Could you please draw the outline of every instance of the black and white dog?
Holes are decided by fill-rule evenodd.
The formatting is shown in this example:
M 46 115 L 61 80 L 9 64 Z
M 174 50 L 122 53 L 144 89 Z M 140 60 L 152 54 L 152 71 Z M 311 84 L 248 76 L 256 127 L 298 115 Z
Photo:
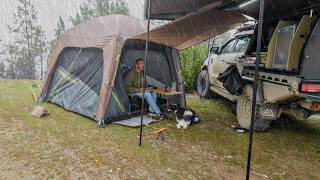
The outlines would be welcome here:
M 185 129 L 190 125 L 194 123 L 198 123 L 199 122 L 199 118 L 194 111 L 190 108 L 184 108 L 180 107 L 175 111 L 176 115 L 176 119 L 177 123 L 176 125 L 178 129 L 182 128 Z

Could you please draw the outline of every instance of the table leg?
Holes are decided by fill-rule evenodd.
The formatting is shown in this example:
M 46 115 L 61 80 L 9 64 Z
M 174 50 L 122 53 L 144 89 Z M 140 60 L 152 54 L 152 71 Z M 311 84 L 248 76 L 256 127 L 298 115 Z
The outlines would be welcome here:
M 169 112 L 169 98 L 167 98 L 166 111 L 167 112 Z

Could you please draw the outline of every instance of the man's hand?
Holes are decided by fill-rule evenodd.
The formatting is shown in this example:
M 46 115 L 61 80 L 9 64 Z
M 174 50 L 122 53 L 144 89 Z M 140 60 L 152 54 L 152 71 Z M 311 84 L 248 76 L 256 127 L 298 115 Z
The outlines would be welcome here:
M 145 92 L 145 88 L 139 88 L 138 91 L 140 93 L 144 93 Z

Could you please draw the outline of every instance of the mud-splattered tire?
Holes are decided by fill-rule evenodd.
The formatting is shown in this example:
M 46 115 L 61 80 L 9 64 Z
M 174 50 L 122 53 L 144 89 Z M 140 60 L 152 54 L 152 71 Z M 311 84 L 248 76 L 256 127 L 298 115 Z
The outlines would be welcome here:
M 239 124 L 241 127 L 249 130 L 250 128 L 251 123 L 252 103 L 253 88 L 252 85 L 249 85 L 245 86 L 237 102 L 237 117 Z M 255 131 L 265 131 L 269 128 L 271 121 L 267 120 L 261 120 L 257 119 L 256 121 L 255 119 L 254 125 L 253 127 Z
M 213 92 L 211 91 L 210 86 L 209 74 L 208 73 L 206 69 L 199 74 L 197 82 L 197 94 L 202 97 L 207 98 L 215 98 L 218 96 Z

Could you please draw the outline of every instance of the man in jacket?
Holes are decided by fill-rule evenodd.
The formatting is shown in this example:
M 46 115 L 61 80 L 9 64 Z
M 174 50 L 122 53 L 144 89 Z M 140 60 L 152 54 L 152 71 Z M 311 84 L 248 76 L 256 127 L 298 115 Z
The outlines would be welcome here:
M 149 105 L 149 110 L 150 112 L 155 114 L 161 116 L 161 112 L 156 102 L 157 102 L 157 95 L 155 92 L 151 91 L 145 89 L 144 86 L 143 82 L 144 82 L 143 76 L 144 72 L 144 59 L 140 58 L 136 60 L 135 64 L 135 68 L 133 69 L 126 75 L 125 80 L 128 94 L 132 97 L 138 97 L 142 99 L 144 96 L 144 98 L 147 102 Z

